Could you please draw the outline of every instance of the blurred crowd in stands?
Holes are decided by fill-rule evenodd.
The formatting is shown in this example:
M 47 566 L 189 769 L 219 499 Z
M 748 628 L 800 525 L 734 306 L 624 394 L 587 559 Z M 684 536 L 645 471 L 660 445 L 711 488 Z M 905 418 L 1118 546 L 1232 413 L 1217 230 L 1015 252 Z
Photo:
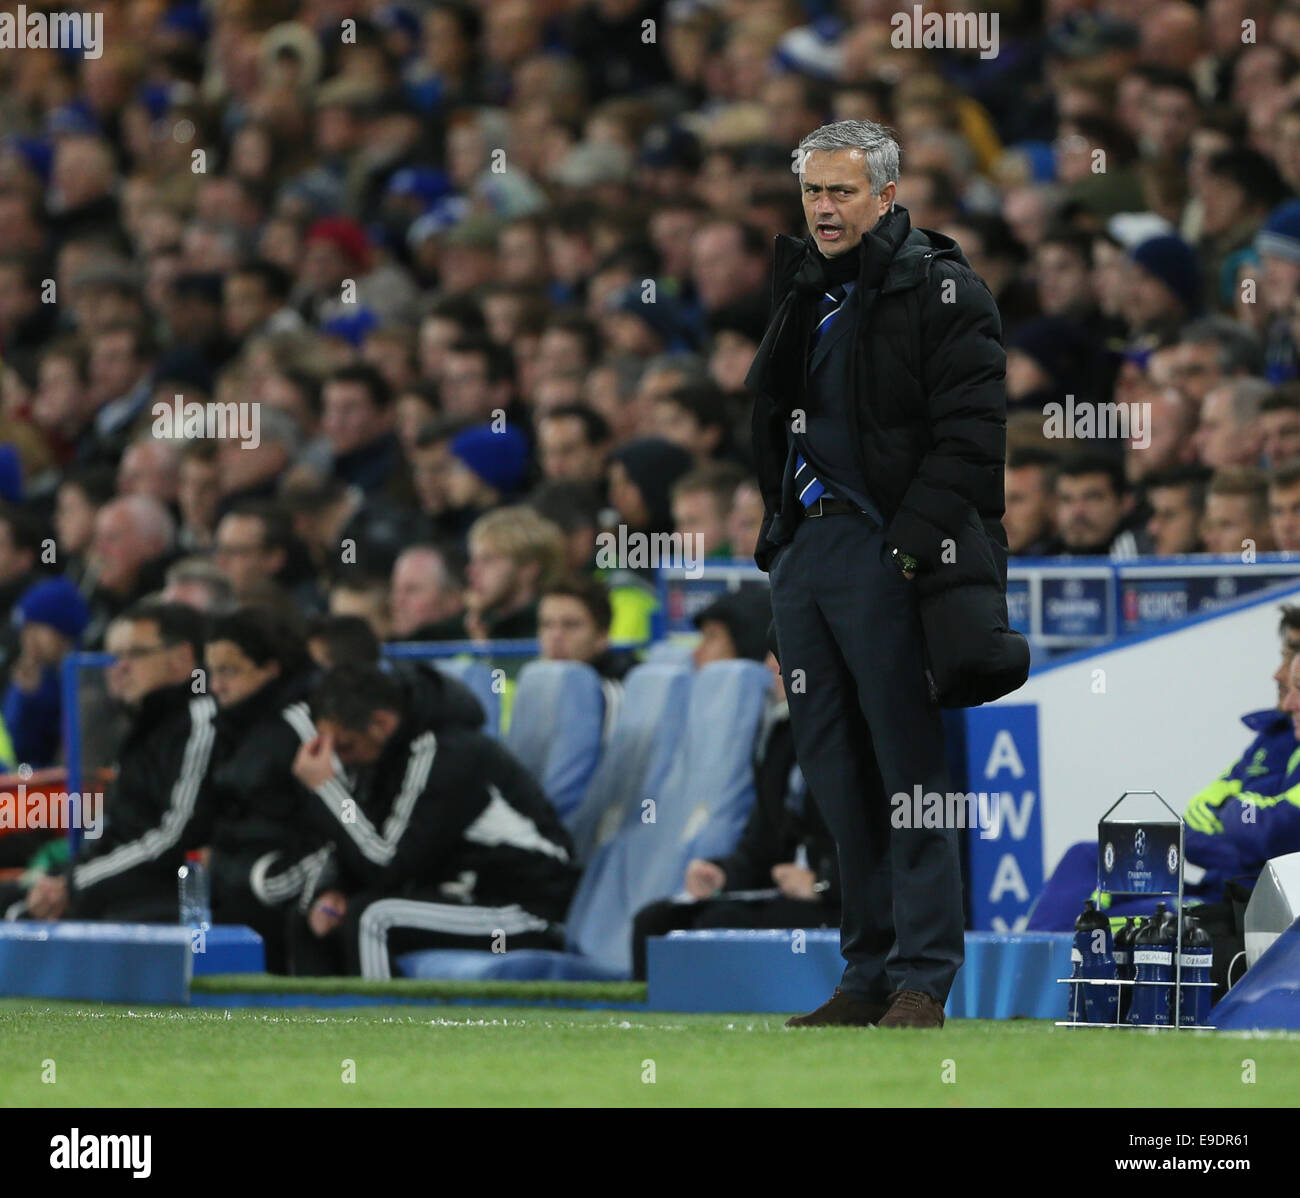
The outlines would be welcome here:
M 747 372 L 766 328 L 774 237 L 806 235 L 791 151 L 806 133 L 831 119 L 876 119 L 897 129 L 903 150 L 898 200 L 917 225 L 951 234 L 998 299 L 1007 350 L 1009 549 L 1022 557 L 1300 551 L 1300 0 L 1012 0 L 999 6 L 998 51 L 897 48 L 893 0 L 126 0 L 104 7 L 103 51 L 0 50 L 0 602 L 15 618 L 0 631 L 7 764 L 57 761 L 57 664 L 73 647 L 104 648 L 110 627 L 143 599 L 187 606 L 214 617 L 252 606 L 297 629 L 325 665 L 334 643 L 539 639 L 543 657 L 586 661 L 616 680 L 634 660 L 611 643 L 646 641 L 656 600 L 651 571 L 599 561 L 602 532 L 687 533 L 704 558 L 749 560 L 764 511 L 750 468 Z M 714 619 L 698 658 L 765 655 L 758 617 L 743 628 Z M 977 12 L 959 0 L 939 0 L 927 12 Z
M 1001 5 L 998 52 L 894 48 L 890 5 L 879 0 L 493 0 L 125 3 L 108 7 L 102 55 L 31 49 L 0 54 L 0 391 L 0 593 L 11 608 L 46 575 L 69 579 L 90 608 L 81 643 L 99 647 L 111 617 L 155 593 L 213 609 L 250 602 L 365 616 L 381 640 L 535 637 L 542 591 L 564 581 L 553 624 L 587 620 L 589 638 L 645 639 L 654 596 L 643 578 L 594 570 L 595 534 L 607 528 L 696 534 L 705 557 L 750 557 L 762 504 L 747 472 L 749 405 L 743 379 L 765 328 L 773 236 L 805 234 L 790 151 L 804 133 L 833 118 L 876 118 L 898 129 L 904 150 L 899 198 L 915 224 L 952 234 L 998 298 L 1008 352 L 1008 534 L 1013 555 L 1300 550 L 1300 72 L 1300 2 L 1049 0 Z M 600 577 L 612 593 L 608 628 L 604 605 L 571 577 Z M 35 668 L 10 634 L 2 670 Z

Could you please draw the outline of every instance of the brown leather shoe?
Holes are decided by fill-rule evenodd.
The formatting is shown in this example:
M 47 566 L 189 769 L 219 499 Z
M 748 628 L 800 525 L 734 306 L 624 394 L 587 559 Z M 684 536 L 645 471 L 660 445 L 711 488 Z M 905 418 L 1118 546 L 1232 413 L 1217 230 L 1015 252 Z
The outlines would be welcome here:
M 942 1028 L 945 1018 L 942 1004 L 926 993 L 912 990 L 904 990 L 891 994 L 891 1003 L 886 1014 L 877 1022 L 880 1028 L 908 1027 L 913 1028 Z
M 789 1027 L 847 1026 L 863 1027 L 875 1025 L 888 1009 L 887 1004 L 869 1002 L 837 987 L 829 1000 L 810 1014 L 791 1017 L 785 1024 Z

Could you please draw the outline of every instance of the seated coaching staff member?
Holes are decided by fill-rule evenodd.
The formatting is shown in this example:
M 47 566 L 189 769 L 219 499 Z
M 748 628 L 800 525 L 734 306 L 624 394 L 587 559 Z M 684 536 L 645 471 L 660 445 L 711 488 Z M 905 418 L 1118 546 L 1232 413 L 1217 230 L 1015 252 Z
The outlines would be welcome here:
M 213 698 L 195 691 L 195 671 L 202 657 L 203 616 L 185 605 L 142 601 L 110 623 L 105 648 L 115 659 L 106 676 L 110 695 L 131 710 L 131 722 L 117 753 L 117 774 L 103 800 L 103 835 L 83 839 L 68 876 L 39 878 L 27 896 L 25 915 L 39 919 L 71 918 L 175 923 L 179 912 L 177 872 L 186 851 L 206 844 L 211 826 L 210 793 L 205 780 L 217 734 Z
M 313 885 L 307 919 L 291 927 L 291 963 L 295 974 L 349 972 L 369 977 L 391 977 L 390 954 L 431 947 L 490 948 L 562 947 L 561 924 L 578 878 L 568 835 L 539 785 L 493 737 L 466 727 L 439 725 L 440 714 L 412 679 L 365 666 L 341 666 L 326 673 L 313 691 L 310 704 L 316 734 L 304 740 L 293 766 L 295 776 L 316 795 L 310 813 L 334 847 L 334 866 Z M 350 776 L 346 782 L 335 773 L 335 757 Z
M 890 795 L 950 791 L 939 706 L 937 646 L 922 635 L 922 576 L 954 570 L 945 551 L 960 540 L 959 563 L 969 542 L 962 532 L 975 520 L 982 559 L 995 562 L 985 537 L 1000 536 L 1005 448 L 1005 361 L 995 300 L 950 237 L 912 228 L 907 210 L 895 203 L 900 148 L 889 130 L 868 121 L 842 121 L 819 128 L 799 145 L 800 185 L 810 238 L 776 238 L 773 314 L 746 383 L 757 394 L 753 419 L 755 464 L 766 508 L 754 559 L 770 574 L 776 634 L 799 764 L 837 846 L 842 896 L 841 945 L 847 964 L 839 988 L 820 1009 L 789 1024 L 941 1027 L 945 1001 L 965 948 L 958 834 L 955 828 L 891 828 Z

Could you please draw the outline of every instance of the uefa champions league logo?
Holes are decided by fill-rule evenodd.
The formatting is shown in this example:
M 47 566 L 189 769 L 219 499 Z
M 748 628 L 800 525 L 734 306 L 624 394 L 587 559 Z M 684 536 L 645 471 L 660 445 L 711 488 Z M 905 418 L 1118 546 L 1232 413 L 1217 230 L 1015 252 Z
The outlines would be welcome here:
M 1141 857 L 1145 855 L 1146 847 L 1146 835 L 1144 829 L 1139 828 L 1136 833 L 1134 839 L 1134 850 L 1137 856 Z

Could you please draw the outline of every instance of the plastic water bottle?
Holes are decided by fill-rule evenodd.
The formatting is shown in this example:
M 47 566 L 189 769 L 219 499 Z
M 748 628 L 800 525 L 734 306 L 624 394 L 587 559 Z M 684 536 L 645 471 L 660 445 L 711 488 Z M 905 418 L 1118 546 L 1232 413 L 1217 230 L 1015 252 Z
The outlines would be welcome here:
M 1113 943 L 1113 955 L 1116 967 L 1116 977 L 1121 980 L 1132 981 L 1134 974 L 1132 959 L 1133 943 L 1138 929 L 1132 916 L 1126 918 L 1125 925 L 1115 933 Z M 1115 987 L 1119 992 L 1119 1019 L 1123 1022 L 1127 1017 L 1131 1006 L 1132 986 Z
M 1082 959 L 1080 974 L 1082 978 L 1113 982 L 1117 976 L 1109 922 L 1106 916 L 1096 909 L 1094 901 L 1088 900 L 1075 926 L 1075 947 Z M 1083 1012 L 1087 1023 L 1116 1023 L 1118 1007 L 1118 987 L 1111 985 L 1085 985 L 1079 986 L 1083 993 Z
M 1083 992 L 1085 988 L 1078 979 L 1083 977 L 1083 949 L 1080 945 L 1086 945 L 1088 908 L 1093 907 L 1092 903 L 1085 903 L 1085 910 L 1076 920 L 1071 952 L 1071 983 L 1068 988 L 1069 994 L 1069 1021 L 1073 1023 L 1085 1022 Z
M 1202 927 L 1196 919 L 1189 915 L 1184 917 L 1183 929 L 1179 1008 L 1179 1023 L 1185 1026 L 1208 1026 L 1213 990 L 1212 986 L 1195 984 L 1211 982 L 1212 940 L 1207 930 Z
M 1170 1025 L 1173 1021 L 1172 1015 L 1174 972 L 1174 926 L 1168 917 L 1164 902 L 1157 904 L 1155 913 L 1136 936 L 1134 946 L 1135 985 L 1129 1020 L 1132 1025 Z
M 202 861 L 200 851 L 195 850 L 186 853 L 186 863 L 179 868 L 178 873 L 180 924 L 208 931 L 211 927 L 210 891 L 207 868 Z

